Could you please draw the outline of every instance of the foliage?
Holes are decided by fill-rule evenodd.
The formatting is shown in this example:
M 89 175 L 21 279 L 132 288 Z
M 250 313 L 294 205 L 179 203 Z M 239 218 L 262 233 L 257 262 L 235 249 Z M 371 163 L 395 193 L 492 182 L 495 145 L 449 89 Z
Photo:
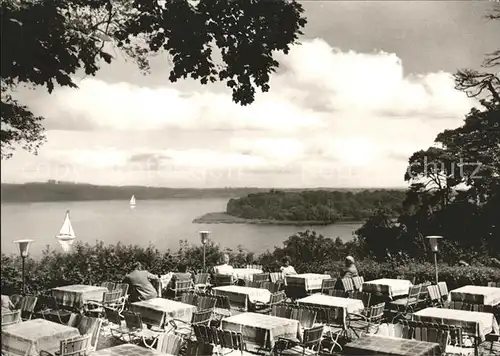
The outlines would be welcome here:
M 410 184 L 404 203 L 404 213 L 400 215 L 397 222 L 388 222 L 386 214 L 380 212 L 370 219 L 357 232 L 360 241 L 374 258 L 381 260 L 388 256 L 403 259 L 409 257 L 422 260 L 426 258 L 426 244 L 422 237 L 429 235 L 440 235 L 445 238 L 442 244 L 442 257 L 447 261 L 453 263 L 463 260 L 470 262 L 491 263 L 491 258 L 500 258 L 500 227 L 498 216 L 500 209 L 500 79 L 498 72 L 489 73 L 500 65 L 500 52 L 498 50 L 488 55 L 483 63 L 484 72 L 475 71 L 466 69 L 457 71 L 455 75 L 456 88 L 479 100 L 480 107 L 471 109 L 465 118 L 463 125 L 455 129 L 445 130 L 437 135 L 434 146 L 414 153 L 409 159 L 405 178 Z M 488 17 L 493 20 L 500 19 L 500 6 Z
M 199 246 L 189 246 L 186 241 L 180 241 L 180 247 L 177 252 L 167 251 L 161 252 L 152 246 L 145 247 L 118 245 L 105 245 L 101 242 L 93 246 L 79 243 L 67 254 L 47 248 L 39 259 L 28 258 L 26 266 L 27 293 L 43 293 L 57 286 L 76 284 L 99 284 L 105 281 L 121 281 L 126 273 L 130 271 L 134 262 L 139 261 L 153 274 L 162 274 L 177 270 L 180 264 L 185 264 L 191 271 L 200 271 L 203 266 L 203 248 Z M 417 282 L 434 280 L 435 273 L 433 263 L 410 260 L 403 261 L 388 258 L 385 262 L 377 262 L 370 259 L 363 259 L 364 253 L 356 241 L 346 242 L 326 238 L 312 231 L 304 231 L 289 237 L 282 246 L 256 257 L 251 253 L 240 247 L 235 251 L 224 249 L 210 242 L 206 247 L 206 263 L 208 268 L 219 263 L 222 253 L 229 253 L 232 266 L 243 267 L 247 264 L 260 263 L 269 271 L 278 271 L 281 259 L 284 255 L 289 255 L 296 270 L 300 273 L 323 273 L 327 271 L 335 273 L 341 269 L 343 258 L 348 255 L 354 255 L 359 272 L 368 280 L 403 276 L 409 280 L 416 276 Z M 468 284 L 485 285 L 489 281 L 500 281 L 500 269 L 482 266 L 460 267 L 444 264 L 440 264 L 439 269 L 440 280 L 446 281 L 451 289 Z M 19 293 L 21 289 L 21 262 L 19 257 L 1 254 L 1 288 L 3 294 Z
M 401 204 L 404 198 L 404 192 L 395 190 L 388 190 L 362 191 L 357 193 L 336 191 L 310 190 L 295 192 L 272 190 L 270 192 L 250 194 L 246 197 L 237 199 L 231 199 L 227 205 L 227 213 L 241 218 L 298 221 L 319 221 L 327 223 L 332 223 L 342 220 L 359 220 L 369 218 L 378 207 L 384 207 L 394 216 L 402 212 Z
M 44 140 L 42 120 L 9 96 L 19 85 L 45 86 L 50 94 L 57 85 L 77 88 L 72 76 L 82 68 L 86 75 L 95 75 L 103 62 L 110 64 L 113 60 L 112 51 L 118 49 L 126 58 L 134 60 L 146 74 L 149 69 L 149 58 L 153 55 L 164 54 L 172 66 L 169 78 L 172 82 L 189 76 L 205 84 L 209 82 L 222 81 L 232 90 L 233 101 L 246 106 L 254 101 L 256 87 L 266 93 L 269 89 L 269 76 L 280 65 L 273 57 L 279 50 L 287 54 L 291 45 L 296 42 L 306 22 L 301 5 L 295 1 L 277 0 L 270 2 L 264 0 L 240 1 L 212 0 L 201 0 L 196 3 L 186 0 L 29 0 L 25 1 L 1 0 L 2 32 L 1 77 L 2 91 L 2 125 L 1 132 L 2 158 L 11 157 L 14 146 L 21 144 L 24 149 L 35 151 Z
M 134 194 L 137 200 L 157 200 L 177 198 L 229 198 L 237 196 L 243 196 L 253 192 L 264 191 L 264 189 L 254 188 L 207 188 L 203 189 L 191 188 L 173 188 L 157 187 L 135 186 L 105 186 L 65 182 L 60 182 L 50 181 L 47 183 L 1 184 L 1 196 L 2 202 L 29 202 L 52 201 L 121 200 L 128 200 Z

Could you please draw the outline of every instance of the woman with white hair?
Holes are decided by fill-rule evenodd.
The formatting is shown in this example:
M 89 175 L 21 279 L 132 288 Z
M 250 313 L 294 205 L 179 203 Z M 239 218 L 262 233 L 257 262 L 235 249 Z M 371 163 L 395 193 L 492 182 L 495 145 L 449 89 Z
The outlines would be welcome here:
M 351 256 L 347 256 L 345 259 L 345 266 L 343 272 L 343 277 L 341 278 L 350 278 L 359 276 L 358 271 L 356 267 L 354 258 Z

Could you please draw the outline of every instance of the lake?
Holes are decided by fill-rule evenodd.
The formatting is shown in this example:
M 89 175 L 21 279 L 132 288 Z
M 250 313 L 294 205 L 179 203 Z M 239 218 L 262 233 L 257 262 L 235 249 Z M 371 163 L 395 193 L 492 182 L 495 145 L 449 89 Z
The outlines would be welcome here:
M 233 249 L 240 245 L 253 252 L 260 253 L 278 246 L 282 246 L 282 242 L 298 231 L 303 231 L 308 228 L 316 231 L 327 237 L 339 237 L 345 241 L 352 239 L 352 232 L 361 226 L 359 223 L 347 223 L 324 226 L 305 227 L 272 225 L 238 224 L 193 224 L 192 220 L 206 213 L 212 212 L 225 211 L 228 199 L 224 198 L 204 199 L 178 199 L 138 201 L 136 209 L 130 209 L 128 201 L 98 201 L 19 203 L 2 203 L 1 216 L 1 248 L 3 253 L 18 253 L 18 246 L 12 242 L 18 239 L 35 239 L 29 250 L 32 255 L 39 255 L 47 244 L 54 248 L 61 249 L 55 238 L 63 222 L 66 210 L 70 210 L 71 221 L 78 240 L 93 244 L 100 239 L 107 244 L 114 244 L 118 242 L 147 246 L 150 242 L 160 250 L 172 249 L 176 251 L 179 246 L 179 240 L 186 239 L 193 244 L 199 244 L 198 230 L 210 230 L 212 240 L 221 246 Z

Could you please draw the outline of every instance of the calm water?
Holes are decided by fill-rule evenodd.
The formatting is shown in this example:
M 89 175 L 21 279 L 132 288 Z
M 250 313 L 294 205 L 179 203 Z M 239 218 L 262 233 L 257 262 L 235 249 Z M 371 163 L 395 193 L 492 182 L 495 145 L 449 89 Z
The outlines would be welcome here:
M 125 244 L 137 244 L 145 247 L 150 242 L 160 249 L 178 249 L 180 239 L 186 239 L 191 243 L 199 244 L 198 230 L 212 230 L 211 238 L 224 247 L 235 248 L 240 245 L 249 250 L 258 253 L 281 245 L 286 238 L 296 232 L 304 230 L 308 227 L 284 226 L 271 226 L 247 224 L 192 224 L 193 219 L 209 212 L 224 211 L 228 199 L 176 199 L 157 201 L 138 201 L 136 209 L 131 210 L 127 201 L 50 202 L 42 203 L 2 204 L 1 215 L 1 249 L 3 253 L 17 252 L 17 245 L 11 241 L 28 238 L 36 241 L 29 247 L 32 255 L 37 255 L 48 245 L 60 249 L 55 237 L 61 227 L 66 210 L 70 210 L 72 224 L 78 240 L 91 243 L 101 240 L 108 244 L 113 244 L 119 241 Z M 352 239 L 352 231 L 358 228 L 360 224 L 339 224 L 324 227 L 316 226 L 312 228 L 325 236 L 334 238 L 340 237 L 344 240 Z

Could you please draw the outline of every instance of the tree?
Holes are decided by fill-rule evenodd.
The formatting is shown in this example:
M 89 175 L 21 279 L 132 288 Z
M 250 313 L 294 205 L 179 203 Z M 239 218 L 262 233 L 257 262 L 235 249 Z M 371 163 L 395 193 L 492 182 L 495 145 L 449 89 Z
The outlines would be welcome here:
M 500 49 L 488 55 L 482 65 L 484 72 L 466 69 L 457 71 L 455 78 L 456 88 L 479 100 L 479 107 L 472 108 L 465 118 L 463 125 L 455 129 L 445 130 L 437 135 L 433 146 L 414 153 L 409 159 L 404 179 L 410 183 L 404 204 L 404 212 L 398 219 L 398 224 L 388 224 L 386 214 L 378 213 L 363 226 L 358 232 L 359 237 L 370 252 L 377 256 L 383 256 L 383 249 L 378 245 L 385 245 L 390 249 L 395 247 L 415 258 L 424 258 L 426 247 L 422 237 L 428 235 L 441 235 L 445 237 L 442 257 L 450 262 L 456 262 L 460 259 L 487 261 L 489 257 L 500 257 L 500 225 L 497 220 L 500 209 L 500 79 L 497 70 L 500 65 Z M 488 17 L 492 19 L 500 19 L 500 6 Z
M 296 42 L 307 20 L 302 15 L 304 8 L 294 0 L 247 0 L 201 0 L 196 3 L 185 0 L 85 0 L 2 0 L 1 6 L 2 26 L 1 82 L 2 86 L 1 109 L 2 122 L 1 133 L 2 158 L 11 157 L 15 145 L 20 145 L 25 149 L 35 153 L 44 140 L 43 118 L 35 116 L 29 109 L 12 98 L 11 94 L 19 85 L 44 86 L 51 94 L 56 84 L 76 88 L 71 76 L 81 69 L 88 75 L 96 75 L 102 62 L 111 63 L 114 59 L 110 52 L 113 46 L 119 48 L 126 57 L 134 60 L 142 71 L 148 73 L 150 56 L 164 54 L 171 63 L 172 69 L 168 79 L 173 82 L 189 76 L 203 84 L 222 80 L 231 89 L 233 101 L 246 106 L 254 101 L 256 87 L 266 93 L 269 89 L 269 76 L 280 65 L 273 57 L 278 50 L 288 54 L 290 46 Z M 217 53 L 214 49 L 220 50 L 220 61 L 217 60 Z

